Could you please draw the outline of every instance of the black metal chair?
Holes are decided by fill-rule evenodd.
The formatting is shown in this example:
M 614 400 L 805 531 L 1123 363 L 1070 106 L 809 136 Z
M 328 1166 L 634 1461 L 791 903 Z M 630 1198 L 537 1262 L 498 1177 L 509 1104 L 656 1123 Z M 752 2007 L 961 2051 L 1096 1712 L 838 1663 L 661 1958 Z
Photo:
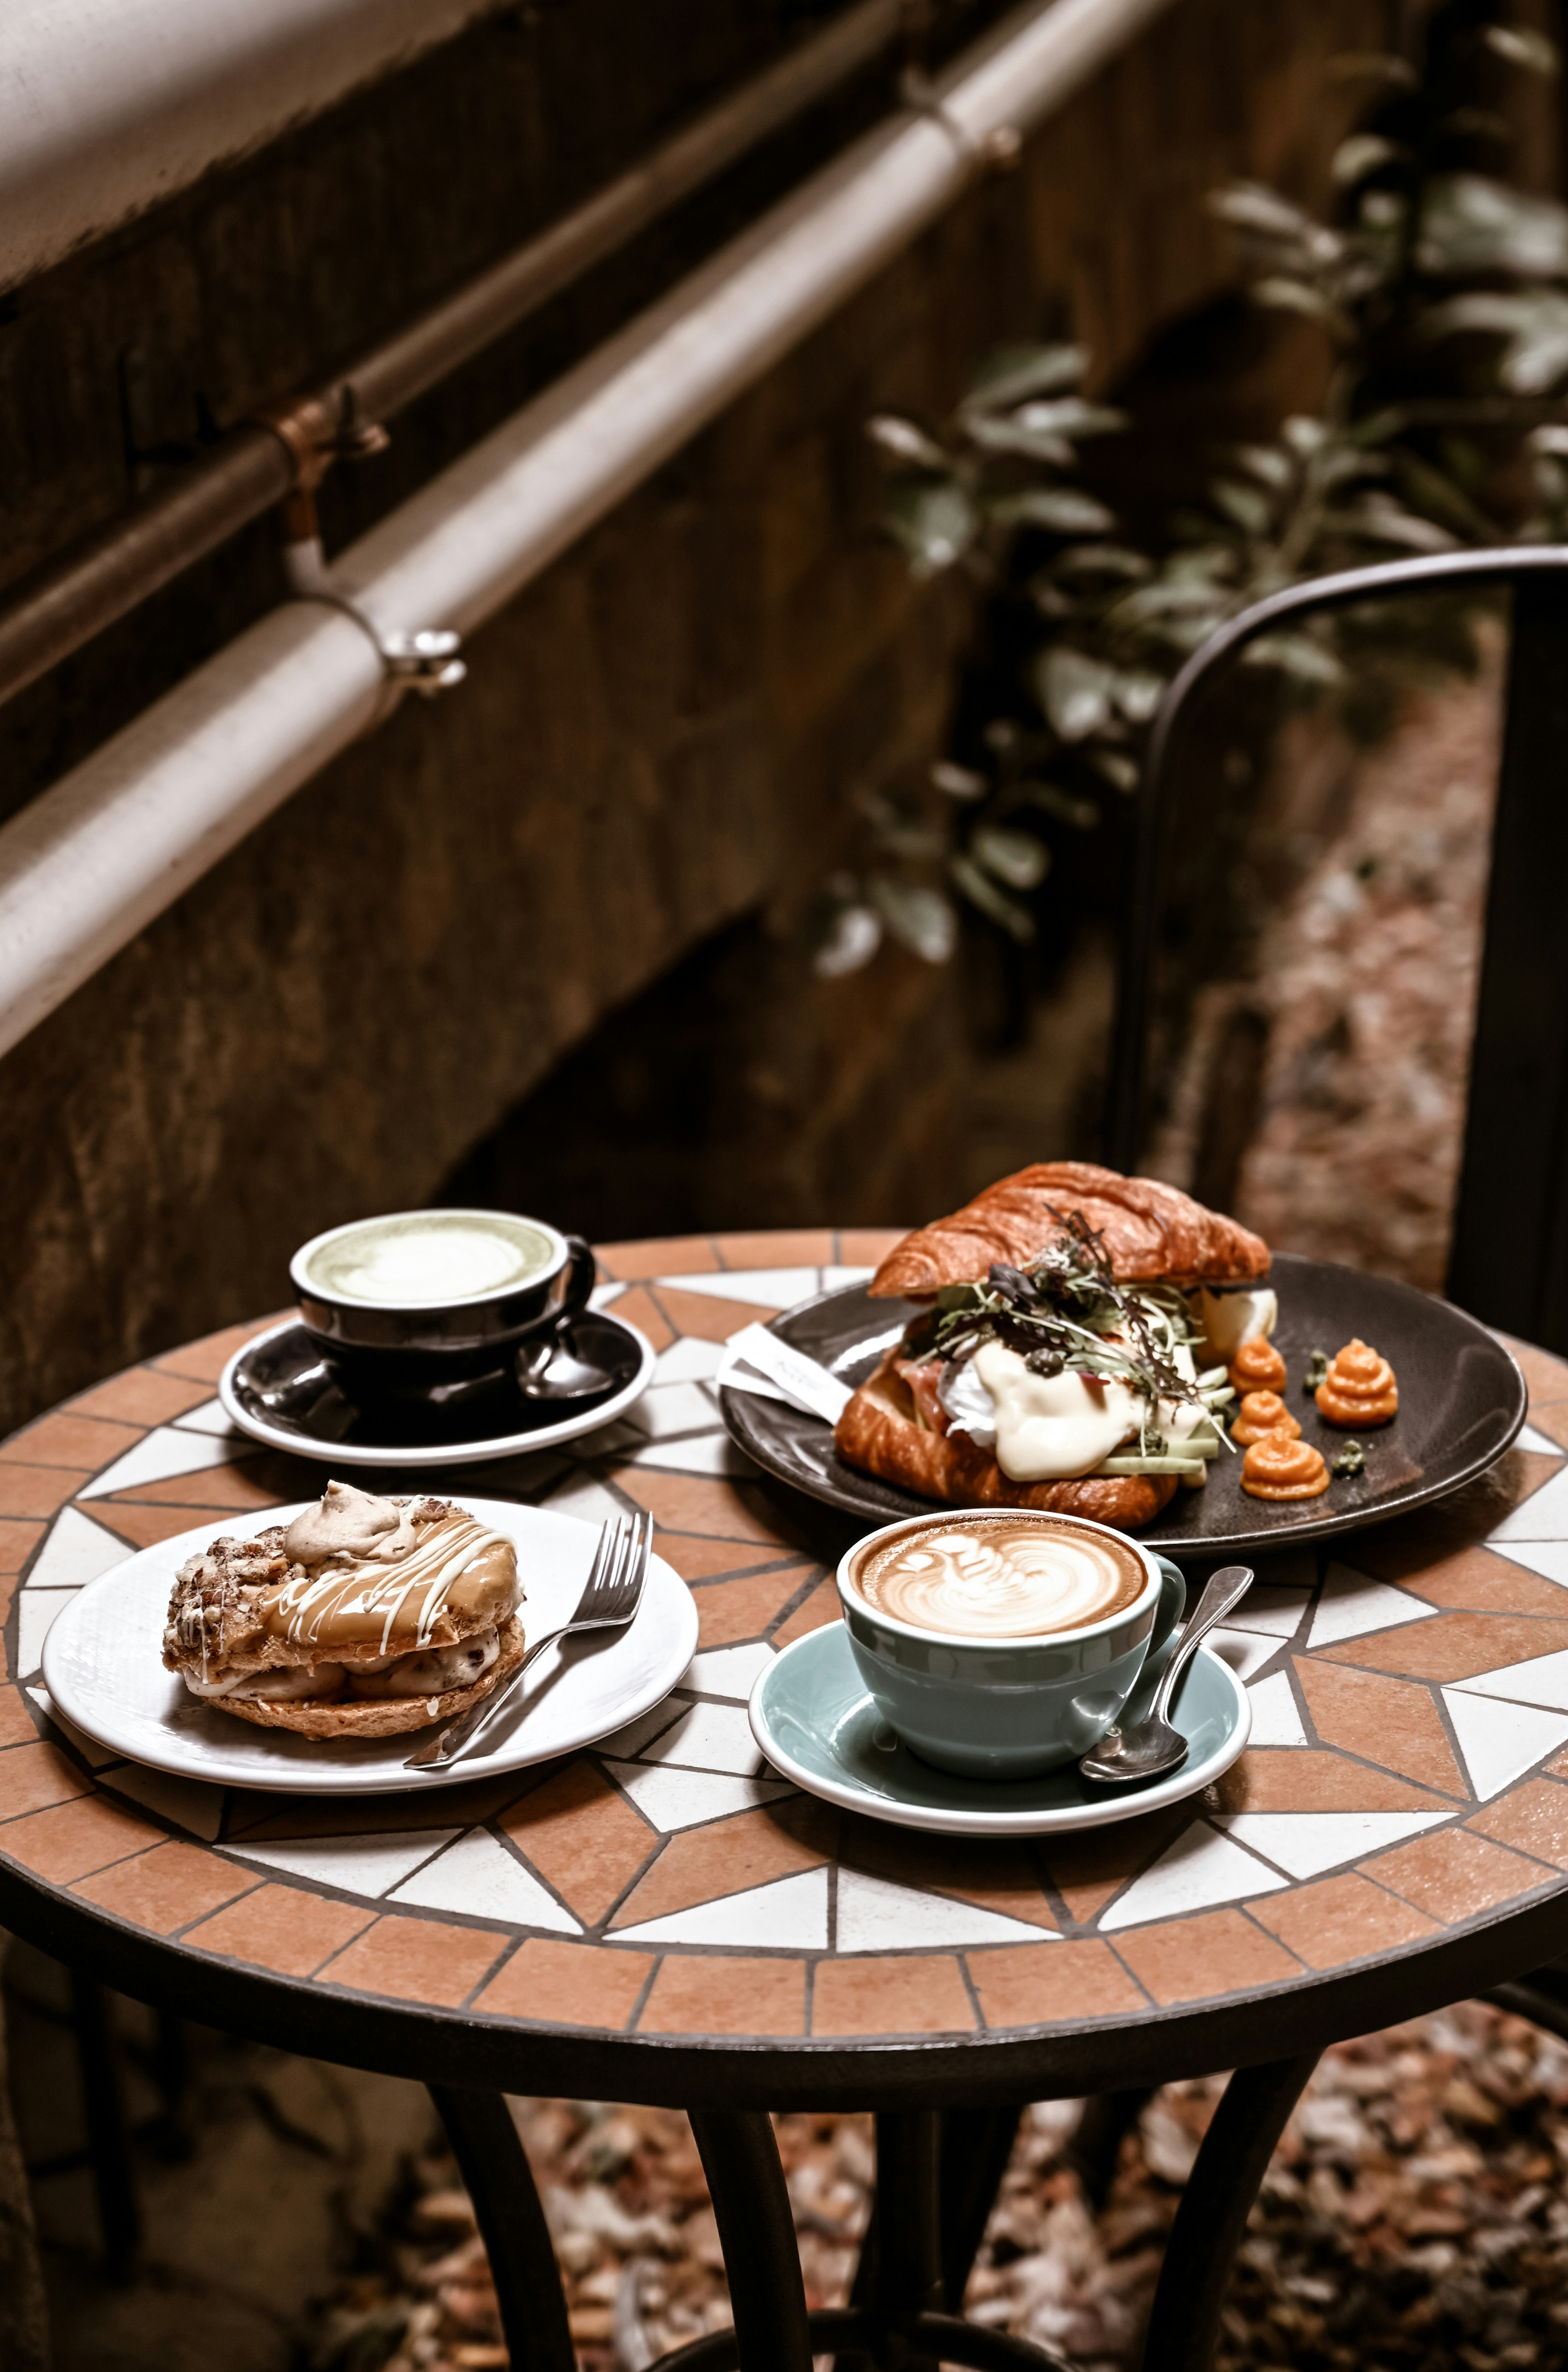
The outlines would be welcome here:
M 1505 719 L 1468 1113 L 1446 1289 L 1450 1298 L 1485 1321 L 1568 1354 L 1568 939 L 1562 890 L 1568 882 L 1568 546 L 1539 544 L 1416 557 L 1318 577 L 1260 600 L 1221 626 L 1188 660 L 1167 691 L 1152 730 L 1139 793 L 1133 881 L 1118 994 L 1106 1136 L 1109 1163 L 1127 1172 L 1138 1168 L 1148 1119 L 1148 1042 L 1156 979 L 1172 755 L 1197 693 L 1255 637 L 1309 612 L 1394 595 L 1503 585 L 1515 588 Z

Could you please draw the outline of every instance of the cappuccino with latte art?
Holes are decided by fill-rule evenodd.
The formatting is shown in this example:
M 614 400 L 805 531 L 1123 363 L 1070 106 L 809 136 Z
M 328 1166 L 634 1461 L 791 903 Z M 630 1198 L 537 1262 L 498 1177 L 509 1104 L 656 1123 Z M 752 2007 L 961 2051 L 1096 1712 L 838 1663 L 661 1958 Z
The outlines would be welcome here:
M 867 1544 L 851 1566 L 850 1582 L 868 1607 L 899 1622 L 947 1636 L 1002 1641 L 1068 1632 L 1111 1618 L 1135 1602 L 1148 1587 L 1148 1570 L 1137 1549 L 1109 1534 L 1072 1521 L 989 1514 L 938 1517 Z

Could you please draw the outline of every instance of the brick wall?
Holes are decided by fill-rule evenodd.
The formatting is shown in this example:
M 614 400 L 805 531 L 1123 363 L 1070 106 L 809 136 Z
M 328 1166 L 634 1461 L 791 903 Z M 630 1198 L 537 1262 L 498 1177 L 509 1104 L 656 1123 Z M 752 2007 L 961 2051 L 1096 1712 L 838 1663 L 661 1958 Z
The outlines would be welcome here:
M 961 587 L 914 588 L 872 529 L 876 474 L 860 424 L 882 405 L 942 412 L 980 349 L 1004 336 L 1072 326 L 1112 375 L 1156 326 L 1213 292 L 1227 265 L 1202 194 L 1236 171 L 1317 187 L 1335 133 L 1324 105 L 1326 56 L 1375 44 L 1383 12 L 1374 0 L 1182 0 L 1030 145 L 1022 170 L 975 193 L 471 642 L 468 684 L 435 707 L 413 703 L 306 789 L 0 1064 L 0 1216 L 11 1251 L 0 1322 L 0 1424 L 146 1350 L 278 1302 L 292 1244 L 343 1215 L 423 1199 L 585 1035 L 709 939 L 750 916 L 757 988 L 729 991 L 736 1071 L 761 1118 L 714 1188 L 734 1220 L 902 1215 L 936 1201 L 964 1054 L 954 977 L 889 953 L 854 982 L 811 984 L 790 950 L 802 906 L 841 845 L 848 789 L 920 762 L 940 740 L 950 669 L 969 627 Z M 6 567 L 17 570 L 123 500 L 168 452 L 308 381 L 572 201 L 688 110 L 775 49 L 798 8 L 683 0 L 679 43 L 633 0 L 584 0 L 492 24 L 24 290 L 0 323 L 0 466 L 19 490 Z M 401 423 L 392 454 L 331 489 L 328 536 L 341 542 L 468 443 L 865 114 L 867 87 L 479 362 Z M 0 715 L 0 802 L 14 808 L 279 595 L 274 537 L 261 527 Z

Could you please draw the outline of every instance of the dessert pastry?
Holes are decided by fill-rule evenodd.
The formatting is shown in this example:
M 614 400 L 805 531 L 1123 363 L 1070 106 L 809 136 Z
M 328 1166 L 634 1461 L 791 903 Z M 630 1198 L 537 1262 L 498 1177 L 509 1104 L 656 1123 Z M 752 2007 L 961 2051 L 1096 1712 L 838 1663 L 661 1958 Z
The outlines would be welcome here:
M 1316 1497 L 1328 1491 L 1330 1472 L 1321 1453 L 1313 1446 L 1281 1430 L 1261 1435 L 1247 1450 L 1243 1463 L 1240 1487 L 1245 1494 L 1262 1500 L 1282 1501 Z
M 332 1481 L 318 1505 L 250 1540 L 221 1537 L 179 1569 L 164 1634 L 163 1660 L 193 1694 L 245 1720 L 324 1738 L 383 1737 L 449 1718 L 490 1693 L 521 1662 L 525 1634 L 515 1611 L 522 1597 L 513 1543 L 451 1503 L 436 1497 L 386 1498 Z
M 1270 1390 L 1249 1391 L 1242 1400 L 1231 1430 L 1231 1441 L 1247 1447 L 1272 1432 L 1279 1432 L 1291 1438 L 1299 1437 L 1302 1426 L 1276 1392 Z
M 1229 1381 L 1243 1395 L 1263 1389 L 1277 1393 L 1283 1389 L 1288 1379 L 1285 1363 L 1278 1349 L 1265 1339 L 1258 1338 L 1241 1343 L 1231 1357 L 1228 1367 Z
M 1327 1423 L 1343 1428 L 1371 1428 L 1390 1421 L 1399 1410 L 1398 1386 L 1391 1366 L 1376 1350 L 1356 1337 L 1337 1353 L 1315 1395 L 1317 1409 Z
M 1153 1520 L 1181 1484 L 1201 1485 L 1210 1459 L 1227 1448 L 1215 1418 L 1234 1395 L 1223 1365 L 1200 1366 L 1205 1344 L 1219 1339 L 1231 1347 L 1274 1324 L 1274 1296 L 1266 1290 L 1214 1291 L 1249 1285 L 1266 1270 L 1270 1254 L 1260 1239 L 1160 1181 L 1127 1179 L 1087 1164 L 1040 1165 L 1002 1181 L 952 1217 L 914 1232 L 887 1256 L 868 1290 L 928 1303 L 844 1409 L 834 1436 L 845 1461 L 930 1498 L 958 1506 L 1018 1506 L 1079 1515 L 1132 1531 Z

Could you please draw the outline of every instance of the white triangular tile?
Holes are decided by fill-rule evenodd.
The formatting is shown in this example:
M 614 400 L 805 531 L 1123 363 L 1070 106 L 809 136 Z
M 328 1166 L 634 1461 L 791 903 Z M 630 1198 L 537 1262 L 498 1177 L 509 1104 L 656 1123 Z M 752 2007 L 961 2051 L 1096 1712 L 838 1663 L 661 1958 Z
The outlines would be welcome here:
M 215 1397 L 171 1420 L 174 1430 L 189 1430 L 215 1436 L 225 1436 L 238 1444 L 248 1438 L 234 1426 L 220 1399 Z
M 1476 1796 L 1482 1800 L 1491 1798 L 1568 1741 L 1568 1714 L 1505 1703 L 1453 1687 L 1445 1687 L 1441 1692 Z
M 209 1842 L 216 1840 L 221 1827 L 226 1791 L 223 1787 L 182 1777 L 128 1762 L 105 1773 L 103 1784 L 113 1791 L 155 1812 L 191 1833 Z
M 260 1455 L 261 1445 L 247 1440 L 232 1440 L 171 1426 L 159 1426 L 98 1476 L 77 1497 L 87 1499 Z
M 820 1290 L 824 1292 L 840 1290 L 852 1285 L 868 1282 L 876 1273 L 873 1267 L 839 1264 L 828 1264 L 820 1270 Z
M 774 1659 L 774 1651 L 765 1640 L 703 1651 L 695 1656 L 678 1685 L 700 1694 L 746 1702 L 758 1677 Z
M 595 1741 L 596 1750 L 602 1754 L 629 1757 L 642 1754 L 650 1741 L 666 1730 L 688 1710 L 688 1700 L 671 1697 L 664 1700 L 620 1728 Z
M 759 1772 L 762 1761 L 742 1707 L 699 1703 L 640 1750 L 644 1761 L 752 1776 Z
M 977 1906 L 888 1881 L 847 1868 L 840 1868 L 837 1889 L 835 1948 L 842 1952 L 874 1952 L 908 1948 L 958 1947 L 1051 1940 L 1053 1931 Z
M 628 1413 L 624 1424 L 650 1440 L 663 1440 L 678 1436 L 712 1430 L 722 1423 L 715 1401 L 697 1381 L 656 1382 Z
M 757 1466 L 723 1430 L 703 1436 L 691 1436 L 676 1441 L 657 1442 L 631 1453 L 628 1462 L 638 1467 L 710 1476 L 740 1479 L 755 1479 L 760 1471 Z
M 481 1829 L 465 1834 L 412 1878 L 391 1889 L 388 1900 L 571 1935 L 581 1934 L 580 1924 L 549 1889 L 492 1835 Z
M 1288 1882 L 1233 1841 L 1201 1820 L 1187 1830 L 1101 1914 L 1098 1924 L 1102 1931 L 1112 1931 L 1151 1921 L 1282 1889 Z
M 1281 1670 L 1254 1684 L 1249 1691 L 1252 1716 L 1249 1745 L 1255 1747 L 1306 1746 L 1308 1742 L 1288 1672 Z
M 737 1271 L 714 1273 L 661 1277 L 656 1281 L 658 1285 L 777 1310 L 816 1295 L 819 1289 L 817 1268 Z
M 1214 1816 L 1217 1824 L 1239 1843 L 1263 1855 L 1298 1879 L 1304 1879 L 1420 1833 L 1454 1817 L 1450 1808 L 1427 1812 L 1241 1813 Z
M 1556 1710 L 1568 1710 L 1568 1649 L 1532 1658 L 1469 1677 L 1459 1686 L 1464 1693 Z
M 699 1944 L 803 1951 L 826 1949 L 828 1938 L 828 1871 L 824 1866 L 713 1901 L 687 1910 L 614 1931 L 612 1941 L 623 1943 Z
M 671 1833 L 794 1795 L 796 1791 L 786 1782 L 609 1761 L 606 1766 L 612 1777 L 656 1829 Z
M 1488 1538 L 1492 1544 L 1513 1541 L 1568 1541 L 1568 1467 L 1553 1474 L 1510 1513 Z
M 1516 1437 L 1515 1446 L 1534 1454 L 1562 1458 L 1564 1454 L 1563 1447 L 1527 1422 Z
M 1516 1565 L 1559 1587 L 1568 1588 L 1568 1541 L 1516 1542 L 1504 1543 L 1493 1536 L 1486 1544 L 1491 1551 Z
M 133 1548 L 75 1508 L 67 1506 L 57 1517 L 27 1579 L 26 1587 L 79 1587 L 136 1553 Z
M 590 1306 L 596 1309 L 601 1309 L 610 1306 L 627 1291 L 628 1287 L 624 1282 L 610 1281 L 595 1286 L 590 1296 Z
M 1316 1649 L 1411 1622 L 1432 1618 L 1435 1609 L 1403 1591 L 1336 1563 L 1330 1565 L 1307 1639 L 1308 1649 Z
M 654 1367 L 654 1378 L 656 1385 L 683 1381 L 707 1381 L 716 1376 L 724 1355 L 724 1345 L 694 1337 L 682 1337 L 658 1355 Z
M 614 1421 L 601 1429 L 577 1437 L 571 1445 L 571 1456 L 586 1462 L 610 1456 L 620 1459 L 642 1447 L 647 1436 L 623 1417 Z
M 1278 1641 L 1293 1637 L 1299 1628 L 1309 1603 L 1310 1588 L 1279 1588 L 1256 1584 L 1225 1620 L 1228 1629 L 1263 1634 Z
M 100 1770 L 117 1761 L 117 1751 L 90 1738 L 64 1716 L 54 1705 L 46 1689 L 41 1683 L 28 1687 L 27 1692 L 52 1723 L 75 1750 L 90 1769 Z
M 1275 1636 L 1234 1630 L 1226 1626 L 1220 1626 L 1207 1634 L 1204 1645 L 1213 1650 L 1247 1683 L 1252 1676 L 1281 1651 L 1281 1640 Z
M 17 1594 L 17 1673 L 26 1676 L 40 1667 L 44 1642 L 55 1620 L 78 1592 L 74 1589 L 29 1589 Z
M 607 1488 L 571 1468 L 563 1481 L 546 1494 L 539 1504 L 548 1506 L 552 1514 L 563 1514 L 597 1526 L 621 1517 L 628 1512 L 627 1506 Z
M 224 1850 L 245 1860 L 370 1898 L 381 1897 L 458 1836 L 459 1831 L 438 1830 L 403 1832 L 395 1831 L 248 1844 L 238 1843 L 226 1843 Z

